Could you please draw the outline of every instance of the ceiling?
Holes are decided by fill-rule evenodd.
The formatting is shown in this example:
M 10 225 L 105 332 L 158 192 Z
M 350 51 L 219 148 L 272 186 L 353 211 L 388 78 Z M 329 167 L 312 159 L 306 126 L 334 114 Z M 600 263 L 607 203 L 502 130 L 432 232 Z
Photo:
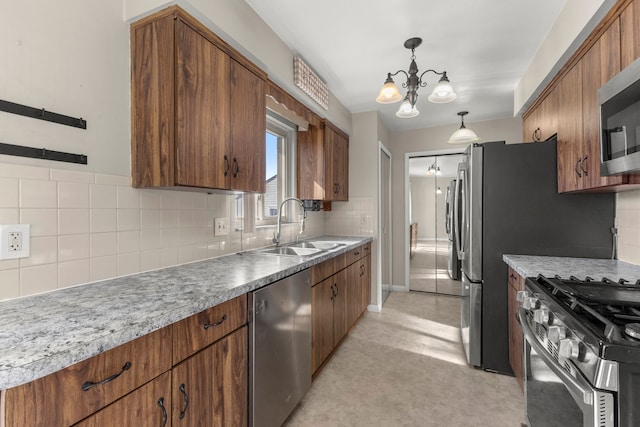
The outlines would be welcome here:
M 512 117 L 514 89 L 567 0 L 508 1 L 500 0 L 459 0 L 446 2 L 430 0 L 357 0 L 353 1 L 335 0 L 314 1 L 306 0 L 245 0 L 293 51 L 302 57 L 328 85 L 329 89 L 352 114 L 377 110 L 389 131 L 411 130 L 460 122 L 457 111 L 469 110 L 466 122 Z M 417 109 L 421 112 L 417 118 L 402 119 L 394 116 L 400 104 L 382 105 L 374 101 L 388 73 L 402 69 L 408 71 L 411 53 L 403 45 L 406 39 L 419 36 L 424 41 L 415 51 L 419 74 L 428 69 L 446 72 L 459 98 L 449 104 L 433 104 L 426 99 L 440 77 L 428 72 L 424 79 L 428 85 L 418 91 Z M 402 93 L 406 93 L 401 86 L 405 79 L 400 74 L 394 79 Z

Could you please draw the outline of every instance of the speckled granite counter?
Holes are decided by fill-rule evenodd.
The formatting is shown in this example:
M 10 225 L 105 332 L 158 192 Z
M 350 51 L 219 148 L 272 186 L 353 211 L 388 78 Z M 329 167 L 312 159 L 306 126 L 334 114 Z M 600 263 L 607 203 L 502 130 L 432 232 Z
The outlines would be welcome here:
M 221 303 L 266 285 L 372 240 L 370 237 L 339 237 L 314 238 L 313 240 L 338 241 L 347 245 L 306 258 L 270 255 L 250 251 L 80 286 L 0 303 L 0 390 L 10 388 L 42 377 Z
M 616 260 L 560 257 L 533 256 L 523 255 L 512 255 L 504 254 L 503 259 L 506 263 L 523 277 L 531 277 L 540 274 L 551 277 L 558 275 L 564 278 L 568 278 L 572 275 L 582 280 L 587 276 L 599 280 L 605 277 L 616 281 L 621 278 L 634 282 L 640 278 L 640 266 Z

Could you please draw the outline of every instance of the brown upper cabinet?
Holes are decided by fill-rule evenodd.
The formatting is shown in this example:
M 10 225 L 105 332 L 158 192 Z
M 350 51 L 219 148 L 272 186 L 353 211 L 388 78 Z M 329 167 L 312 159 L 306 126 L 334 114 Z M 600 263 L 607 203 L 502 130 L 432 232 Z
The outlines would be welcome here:
M 299 198 L 328 201 L 348 201 L 349 151 L 349 139 L 347 135 L 332 124 L 325 120 L 321 120 L 319 126 L 310 126 L 307 132 L 298 132 L 298 179 L 297 186 Z
M 170 187 L 179 186 L 196 188 L 264 192 L 266 108 L 265 104 L 266 74 L 179 7 L 173 6 L 141 20 L 131 25 L 132 145 L 132 179 L 134 187 Z
M 640 178 L 634 174 L 624 174 L 605 177 L 600 177 L 600 135 L 598 89 L 640 55 L 640 0 L 620 0 L 592 33 L 551 83 L 541 96 L 523 116 L 523 136 L 525 140 L 542 141 L 557 133 L 558 143 L 557 148 L 558 192 L 613 191 L 637 188 Z

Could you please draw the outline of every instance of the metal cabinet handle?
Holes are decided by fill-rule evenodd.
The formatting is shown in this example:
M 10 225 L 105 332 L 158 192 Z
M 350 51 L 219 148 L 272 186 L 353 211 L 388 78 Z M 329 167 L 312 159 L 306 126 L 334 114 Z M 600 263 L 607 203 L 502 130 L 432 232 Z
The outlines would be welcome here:
M 228 158 L 225 154 L 224 156 L 224 160 L 225 166 L 224 176 L 226 177 L 228 174 L 230 167 L 230 163 Z
M 332 285 L 330 286 L 331 290 L 331 298 L 329 298 L 333 301 L 335 297 L 334 285 Z
M 582 158 L 581 158 L 579 159 L 578 159 L 574 167 L 574 170 L 578 177 L 581 178 L 582 178 L 582 174 L 579 169 L 579 164 L 580 166 L 582 162 Z
M 589 170 L 585 169 L 584 165 L 588 158 L 588 155 L 586 155 L 580 162 L 580 168 L 584 176 L 588 176 L 588 171 Z
M 239 172 L 240 171 L 238 162 L 236 158 L 234 156 L 233 161 L 234 166 L 235 164 L 235 170 L 233 174 L 233 177 L 236 178 L 238 176 Z
M 540 127 L 539 127 L 535 129 L 532 136 L 533 136 L 533 140 L 537 142 L 541 141 L 542 134 L 541 131 Z
M 161 408 L 162 412 L 162 420 L 161 427 L 165 427 L 167 423 L 167 411 L 164 405 L 164 399 L 162 396 L 157 402 L 158 406 Z
M 116 379 L 124 372 L 131 368 L 131 362 L 127 361 L 120 371 L 100 381 L 96 382 L 85 382 L 82 386 L 82 391 L 87 391 L 92 388 L 96 386 L 105 384 Z
M 186 392 L 185 388 L 185 384 L 184 383 L 180 385 L 179 390 L 183 395 L 183 408 L 179 415 L 179 419 L 183 419 L 185 417 L 187 408 L 188 408 L 189 402 L 189 398 Z
M 213 327 L 221 325 L 227 318 L 227 316 L 225 312 L 220 320 L 213 323 L 210 323 L 208 322 L 203 326 L 205 330 L 210 329 L 208 328 Z

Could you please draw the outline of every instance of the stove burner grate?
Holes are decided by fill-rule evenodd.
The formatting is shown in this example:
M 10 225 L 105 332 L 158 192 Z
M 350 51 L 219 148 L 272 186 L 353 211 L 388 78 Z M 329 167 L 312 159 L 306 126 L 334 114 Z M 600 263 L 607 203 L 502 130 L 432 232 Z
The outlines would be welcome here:
M 640 339 L 640 323 L 630 323 L 625 326 L 625 333 L 629 336 L 635 339 Z

